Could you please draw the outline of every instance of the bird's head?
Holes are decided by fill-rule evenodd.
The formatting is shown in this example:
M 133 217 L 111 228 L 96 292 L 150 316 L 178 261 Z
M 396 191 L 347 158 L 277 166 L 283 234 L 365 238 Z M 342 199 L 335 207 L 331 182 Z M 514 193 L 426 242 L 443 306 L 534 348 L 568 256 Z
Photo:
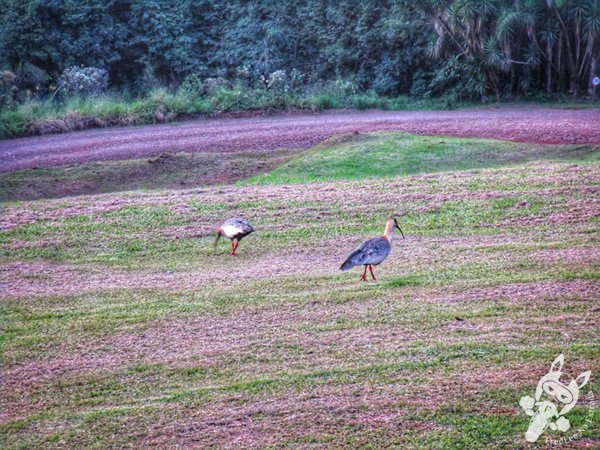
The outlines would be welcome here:
M 393 236 L 395 228 L 399 230 L 403 238 L 405 237 L 401 229 L 398 224 L 397 219 L 393 217 L 389 217 L 386 223 L 385 231 L 384 235 L 389 241 L 392 236 Z

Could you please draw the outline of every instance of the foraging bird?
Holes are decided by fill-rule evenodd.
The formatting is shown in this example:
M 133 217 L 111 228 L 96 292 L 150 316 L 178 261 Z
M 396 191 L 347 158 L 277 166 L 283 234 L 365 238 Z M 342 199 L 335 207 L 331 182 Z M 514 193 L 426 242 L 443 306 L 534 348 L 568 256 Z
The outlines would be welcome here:
M 241 239 L 254 231 L 253 227 L 249 223 L 246 219 L 240 218 L 232 218 L 225 221 L 221 226 L 217 228 L 217 236 L 215 242 L 215 249 L 219 240 L 223 236 L 231 239 L 232 251 L 228 256 L 236 256 L 235 252 Z
M 372 266 L 377 265 L 384 261 L 391 251 L 391 245 L 395 229 L 396 227 L 404 238 L 403 232 L 398 225 L 395 218 L 389 218 L 386 223 L 384 234 L 382 237 L 373 238 L 364 242 L 349 255 L 345 262 L 341 266 L 339 270 L 346 271 L 355 266 L 364 265 L 365 267 L 361 280 L 366 281 L 367 268 L 370 272 L 373 280 L 376 280 Z

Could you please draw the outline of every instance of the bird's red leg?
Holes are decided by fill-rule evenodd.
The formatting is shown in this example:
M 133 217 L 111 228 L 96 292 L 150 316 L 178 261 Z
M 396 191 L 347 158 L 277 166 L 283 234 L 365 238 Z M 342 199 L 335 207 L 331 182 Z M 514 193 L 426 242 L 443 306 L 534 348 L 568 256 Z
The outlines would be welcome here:
M 369 267 L 369 270 L 371 274 L 373 280 L 377 280 L 374 274 L 372 267 L 372 265 L 367 266 Z
M 362 281 L 367 281 L 366 277 L 367 267 L 369 266 L 365 265 L 365 267 L 362 277 L 359 279 Z
M 234 240 L 231 241 L 232 248 L 232 252 L 228 255 L 231 256 L 236 256 L 235 253 L 236 246 L 234 242 Z

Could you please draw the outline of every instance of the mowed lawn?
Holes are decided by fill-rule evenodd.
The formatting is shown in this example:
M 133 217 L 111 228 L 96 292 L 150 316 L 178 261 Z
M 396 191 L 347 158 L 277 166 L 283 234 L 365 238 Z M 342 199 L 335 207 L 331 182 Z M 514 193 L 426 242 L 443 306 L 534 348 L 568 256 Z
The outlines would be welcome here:
M 0 446 L 14 448 L 148 447 L 281 447 L 524 448 L 529 418 L 518 406 L 521 395 L 534 395 L 536 384 L 558 354 L 565 354 L 564 381 L 590 369 L 593 377 L 582 390 L 581 399 L 568 416 L 574 431 L 592 419 L 582 436 L 567 444 L 574 448 L 600 446 L 599 380 L 600 254 L 600 168 L 598 147 L 540 146 L 492 141 L 379 134 L 340 137 L 293 157 L 287 154 L 282 165 L 267 174 L 216 186 L 109 193 L 31 201 L 4 202 L 0 210 L 2 279 L 2 381 L 0 385 Z M 407 238 L 396 236 L 391 256 L 376 269 L 377 282 L 359 283 L 360 268 L 342 274 L 337 267 L 362 240 L 382 233 L 386 217 L 395 215 Z M 249 218 L 257 232 L 241 242 L 236 259 L 227 256 L 227 241 L 214 250 L 212 229 L 224 218 L 240 215 Z M 3 174 L 12 199 L 18 197 L 26 172 L 16 178 Z M 562 433 L 548 430 L 540 439 L 563 437 Z

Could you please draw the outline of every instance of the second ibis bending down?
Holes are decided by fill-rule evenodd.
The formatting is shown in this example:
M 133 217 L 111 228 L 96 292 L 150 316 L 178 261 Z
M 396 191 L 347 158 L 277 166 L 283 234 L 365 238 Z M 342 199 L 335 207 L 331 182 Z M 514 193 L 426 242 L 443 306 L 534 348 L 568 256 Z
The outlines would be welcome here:
M 235 252 L 241 239 L 254 231 L 253 227 L 249 223 L 246 219 L 240 218 L 232 218 L 225 221 L 217 230 L 217 236 L 215 242 L 215 248 L 221 236 L 231 239 L 232 251 L 228 256 L 236 256 Z
M 361 278 L 362 281 L 367 281 L 366 274 L 368 269 L 370 272 L 373 280 L 376 280 L 372 266 L 377 265 L 384 261 L 391 251 L 391 246 L 395 228 L 399 230 L 403 238 L 405 238 L 395 218 L 389 218 L 386 223 L 384 234 L 382 237 L 373 238 L 364 242 L 349 255 L 345 262 L 341 266 L 339 270 L 346 271 L 355 266 L 363 265 L 365 266 L 363 274 Z

